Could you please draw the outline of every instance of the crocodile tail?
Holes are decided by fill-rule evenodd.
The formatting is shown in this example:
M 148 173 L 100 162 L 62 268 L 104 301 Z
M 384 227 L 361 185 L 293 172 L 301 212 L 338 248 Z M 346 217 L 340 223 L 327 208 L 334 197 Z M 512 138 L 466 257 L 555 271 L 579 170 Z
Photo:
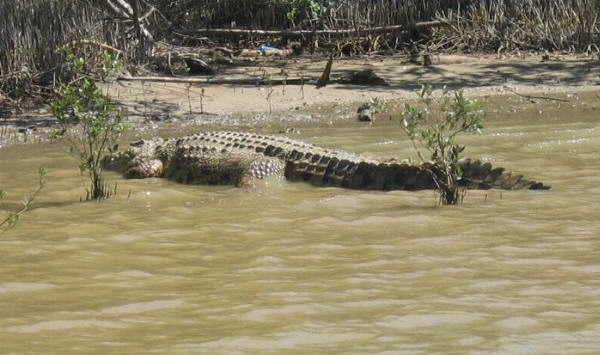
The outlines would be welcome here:
M 291 181 L 304 181 L 316 186 L 324 186 L 366 190 L 420 190 L 437 188 L 431 174 L 437 170 L 429 163 L 425 163 L 421 166 L 412 165 L 407 163 L 384 163 L 361 161 L 359 162 L 316 154 L 306 153 L 293 150 L 286 161 L 285 172 L 286 178 Z M 539 182 L 529 180 L 520 175 L 506 172 L 504 168 L 493 168 L 491 164 L 475 160 L 466 159 L 460 162 L 462 173 L 460 184 L 469 189 L 487 189 L 496 188 L 512 190 L 524 189 L 537 190 L 547 190 L 551 187 Z
M 464 186 L 471 189 L 484 189 L 497 188 L 509 190 L 518 190 L 522 189 L 537 190 L 547 190 L 552 187 L 542 183 L 530 180 L 521 175 L 510 172 L 501 167 L 494 168 L 491 163 L 478 160 L 464 159 L 459 163 L 462 170 L 461 183 Z

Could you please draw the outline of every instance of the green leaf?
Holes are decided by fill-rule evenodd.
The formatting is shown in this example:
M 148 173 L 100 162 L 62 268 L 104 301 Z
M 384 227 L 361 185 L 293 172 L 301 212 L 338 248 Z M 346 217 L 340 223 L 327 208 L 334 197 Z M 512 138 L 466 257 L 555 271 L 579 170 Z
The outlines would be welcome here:
M 106 153 L 114 153 L 118 148 L 116 142 L 127 127 L 123 121 L 126 117 L 127 113 L 123 108 L 112 103 L 110 97 L 103 95 L 101 90 L 87 73 L 85 60 L 77 56 L 72 49 L 66 48 L 64 52 L 66 60 L 65 66 L 71 71 L 75 79 L 61 83 L 61 97 L 51 101 L 48 105 L 52 113 L 64 126 L 62 130 L 56 132 L 55 136 L 64 136 L 69 135 L 69 150 L 79 158 L 79 168 L 81 172 L 87 171 L 90 175 L 94 192 L 104 190 L 93 185 L 99 182 L 101 169 L 96 163 Z M 104 54 L 102 61 L 102 67 L 98 71 L 106 78 L 124 66 L 118 61 L 113 59 L 109 54 Z M 78 129 L 73 130 L 67 129 L 67 124 L 78 124 Z M 93 196 L 90 198 L 97 198 L 103 196 Z M 76 133 L 81 131 L 83 135 Z
M 441 197 L 445 199 L 444 203 L 452 204 L 456 203 L 459 177 L 462 172 L 458 163 L 461 153 L 465 150 L 465 146 L 456 143 L 457 136 L 463 132 L 481 132 L 482 127 L 481 123 L 483 112 L 479 103 L 467 99 L 462 91 L 451 92 L 448 88 L 444 87 L 440 98 L 434 98 L 432 87 L 428 85 L 422 85 L 416 94 L 424 108 L 417 108 L 405 103 L 400 119 L 405 132 L 411 140 L 418 140 L 423 148 L 431 154 L 431 160 L 439 169 L 434 178 L 439 189 Z M 419 158 L 424 159 L 417 145 L 415 143 Z

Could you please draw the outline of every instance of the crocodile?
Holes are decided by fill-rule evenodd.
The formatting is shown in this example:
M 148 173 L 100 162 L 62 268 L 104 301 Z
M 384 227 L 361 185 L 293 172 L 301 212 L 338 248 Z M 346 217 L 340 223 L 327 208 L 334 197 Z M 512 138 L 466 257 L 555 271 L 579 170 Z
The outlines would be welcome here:
M 418 165 L 393 160 L 383 161 L 341 150 L 330 149 L 280 136 L 233 131 L 199 132 L 189 136 L 168 139 L 157 137 L 132 143 L 126 150 L 104 159 L 104 165 L 109 169 L 121 171 L 126 178 L 162 177 L 189 184 L 226 184 L 240 186 L 251 184 L 253 179 L 259 179 L 272 175 L 282 175 L 291 181 L 304 181 L 316 186 L 326 186 L 366 190 L 413 190 L 436 189 L 432 175 L 437 169 L 433 164 L 428 162 Z M 484 189 L 497 188 L 513 190 L 520 189 L 545 190 L 551 188 L 543 183 L 530 180 L 499 167 L 494 168 L 490 163 L 477 160 L 465 159 L 460 162 L 462 172 L 461 184 L 468 189 Z

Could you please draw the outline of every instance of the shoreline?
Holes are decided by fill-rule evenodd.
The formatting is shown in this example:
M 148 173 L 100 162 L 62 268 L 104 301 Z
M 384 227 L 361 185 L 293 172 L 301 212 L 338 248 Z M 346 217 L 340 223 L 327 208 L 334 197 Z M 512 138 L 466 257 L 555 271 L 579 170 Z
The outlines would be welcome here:
M 371 57 L 336 60 L 330 76 L 336 81 L 351 72 L 368 68 L 386 81 L 390 86 L 363 86 L 334 83 L 318 90 L 312 82 L 302 85 L 268 85 L 264 86 L 171 83 L 144 81 L 118 81 L 103 87 L 111 97 L 123 105 L 129 112 L 128 120 L 137 134 L 156 134 L 168 126 L 204 127 L 211 126 L 243 129 L 273 123 L 289 126 L 325 120 L 330 121 L 357 120 L 356 109 L 361 105 L 375 98 L 381 102 L 386 110 L 400 110 L 402 102 L 416 99 L 414 91 L 420 88 L 420 83 L 432 84 L 436 90 L 445 86 L 453 90 L 463 90 L 470 99 L 514 96 L 526 102 L 561 101 L 578 93 L 597 91 L 596 96 L 600 98 L 600 62 L 589 56 L 564 55 L 542 61 L 535 56 L 498 59 L 493 56 L 463 56 L 450 55 L 435 57 L 432 67 L 407 63 L 403 57 Z M 38 107 L 16 116 L 0 118 L 0 147 L 27 142 L 44 141 L 44 136 L 53 128 L 55 120 L 44 107 Z M 286 72 L 292 75 L 318 76 L 326 61 L 309 58 L 292 58 L 284 63 Z M 220 74 L 223 78 L 242 75 L 260 77 L 270 70 L 276 75 L 282 63 L 272 63 L 270 67 L 233 68 Z M 386 112 L 380 112 L 378 117 L 385 116 Z

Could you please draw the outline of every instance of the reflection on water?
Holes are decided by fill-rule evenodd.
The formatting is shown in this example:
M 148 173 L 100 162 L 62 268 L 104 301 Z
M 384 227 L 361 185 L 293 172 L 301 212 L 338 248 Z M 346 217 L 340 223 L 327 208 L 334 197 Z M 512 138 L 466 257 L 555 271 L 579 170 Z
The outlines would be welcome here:
M 35 186 L 39 166 L 49 169 L 47 189 L 17 227 L 0 235 L 0 340 L 5 353 L 71 353 L 80 352 L 125 353 L 384 353 L 591 353 L 600 348 L 600 224 L 597 213 L 600 190 L 599 129 L 594 113 L 558 111 L 547 117 L 489 117 L 484 135 L 467 137 L 468 155 L 483 158 L 554 186 L 549 192 L 471 191 L 462 207 L 435 208 L 433 192 L 368 192 L 316 187 L 274 179 L 250 192 L 228 187 L 185 186 L 162 180 L 126 181 L 113 173 L 108 176 L 119 184 L 120 195 L 105 202 L 79 203 L 86 182 L 76 171 L 74 162 L 60 145 L 13 147 L 0 150 L 0 187 L 9 192 L 1 208 L 13 209 Z M 355 124 L 304 129 L 296 138 L 383 157 L 411 156 L 410 146 L 391 122 L 368 127 Z

